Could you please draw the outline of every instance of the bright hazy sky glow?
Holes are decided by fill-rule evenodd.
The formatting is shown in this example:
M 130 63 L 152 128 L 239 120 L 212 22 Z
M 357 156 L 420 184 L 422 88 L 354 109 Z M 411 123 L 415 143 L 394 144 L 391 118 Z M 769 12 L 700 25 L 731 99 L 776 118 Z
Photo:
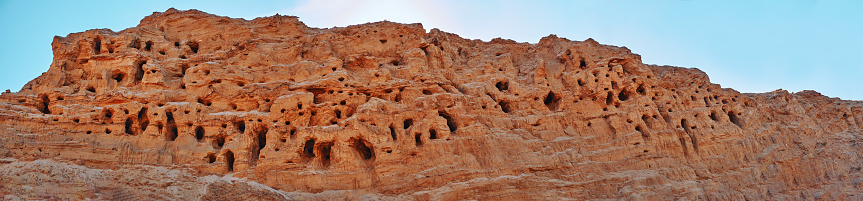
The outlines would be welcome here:
M 767 92 L 782 88 L 789 91 L 816 90 L 826 96 L 863 101 L 863 64 L 857 61 L 863 54 L 863 1 L 820 1 L 812 0 L 790 1 L 720 1 L 670 0 L 664 1 L 620 0 L 572 1 L 467 1 L 445 0 L 424 1 L 372 0 L 294 1 L 166 1 L 161 0 L 138 2 L 114 1 L 97 2 L 83 1 L 60 1 L 54 3 L 0 0 L 0 82 L 0 90 L 10 89 L 16 91 L 49 68 L 52 59 L 51 42 L 53 37 L 98 28 L 108 28 L 117 31 L 136 26 L 143 17 L 173 7 L 181 10 L 196 9 L 213 14 L 249 20 L 276 14 L 297 16 L 310 27 L 331 28 L 386 20 L 403 23 L 422 23 L 426 31 L 436 28 L 470 39 L 488 40 L 499 37 L 520 42 L 535 43 L 549 34 L 580 41 L 591 38 L 603 44 L 625 46 L 641 56 L 644 63 L 698 68 L 707 73 L 712 82 L 744 92 Z

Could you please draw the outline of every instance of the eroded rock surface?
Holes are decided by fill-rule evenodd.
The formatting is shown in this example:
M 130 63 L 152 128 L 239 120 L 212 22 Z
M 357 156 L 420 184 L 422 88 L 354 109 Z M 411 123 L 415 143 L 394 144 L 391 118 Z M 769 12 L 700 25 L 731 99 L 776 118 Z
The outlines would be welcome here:
M 674 199 L 861 199 L 863 103 L 826 97 L 812 91 L 790 93 L 781 90 L 760 94 L 745 94 L 710 83 L 706 74 L 696 69 L 647 65 L 626 48 L 548 36 L 535 45 L 497 38 L 491 41 L 469 40 L 435 29 L 427 32 L 421 25 L 381 22 L 329 29 L 309 28 L 292 16 L 276 16 L 246 20 L 217 16 L 194 10 L 186 11 L 170 10 L 145 17 L 138 26 L 118 32 L 100 28 L 53 39 L 54 60 L 48 72 L 28 83 L 20 92 L 0 94 L 0 156 L 10 158 L 0 168 L 0 191 L 8 198 L 130 198 L 136 196 L 164 199 L 446 199 Z M 242 183 L 220 178 L 229 177 L 243 178 Z M 131 177 L 123 172 L 138 172 L 139 177 Z

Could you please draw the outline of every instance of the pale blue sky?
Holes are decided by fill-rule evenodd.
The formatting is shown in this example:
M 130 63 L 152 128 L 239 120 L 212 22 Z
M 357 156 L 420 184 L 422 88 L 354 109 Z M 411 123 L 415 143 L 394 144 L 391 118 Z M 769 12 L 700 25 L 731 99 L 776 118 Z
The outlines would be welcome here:
M 425 1 L 370 0 L 298 1 L 249 1 L 242 3 L 231 1 L 144 1 L 140 2 L 112 1 L 71 1 L 45 2 L 0 0 L 0 90 L 18 91 L 24 84 L 47 70 L 51 62 L 51 39 L 55 36 L 97 28 L 109 28 L 116 31 L 135 26 L 144 17 L 156 11 L 162 12 L 171 7 L 183 10 L 194 8 L 217 15 L 249 19 L 276 14 L 299 16 L 308 26 L 325 28 L 385 20 L 407 23 L 421 22 L 426 29 L 437 28 L 466 38 L 488 40 L 499 37 L 525 42 L 535 43 L 542 37 L 553 34 L 573 40 L 595 39 L 600 43 L 626 47 L 641 55 L 644 63 L 698 68 L 708 73 L 712 82 L 744 92 L 766 92 L 781 88 L 793 92 L 810 89 L 832 97 L 857 100 L 863 99 L 863 65 L 858 60 L 863 54 L 863 1 L 748 1 L 644 0 L 634 1 L 612 0 L 584 1 L 463 1 L 447 0 Z

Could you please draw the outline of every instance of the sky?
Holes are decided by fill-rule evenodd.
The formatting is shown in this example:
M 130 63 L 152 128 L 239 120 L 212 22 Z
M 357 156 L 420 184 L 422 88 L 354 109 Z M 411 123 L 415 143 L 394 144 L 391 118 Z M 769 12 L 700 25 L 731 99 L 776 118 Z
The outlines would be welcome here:
M 787 1 L 651 0 L 535 1 L 384 0 L 250 1 L 146 1 L 61 1 L 53 2 L 0 0 L 0 90 L 18 91 L 23 85 L 48 70 L 52 60 L 51 43 L 53 37 L 99 28 L 107 28 L 117 31 L 136 26 L 145 16 L 173 7 L 180 10 L 195 9 L 218 15 L 249 20 L 276 14 L 298 16 L 307 26 L 323 28 L 339 27 L 385 20 L 403 23 L 422 23 L 426 31 L 436 28 L 470 39 L 490 40 L 497 37 L 536 44 L 540 38 L 553 34 L 572 40 L 582 41 L 591 38 L 603 44 L 623 46 L 642 56 L 643 63 L 697 68 L 707 73 L 713 83 L 745 93 L 759 93 L 782 89 L 792 92 L 815 90 L 827 96 L 853 100 L 863 100 L 863 64 L 857 61 L 863 54 L 863 1 L 853 0 L 846 1 L 810 0 Z

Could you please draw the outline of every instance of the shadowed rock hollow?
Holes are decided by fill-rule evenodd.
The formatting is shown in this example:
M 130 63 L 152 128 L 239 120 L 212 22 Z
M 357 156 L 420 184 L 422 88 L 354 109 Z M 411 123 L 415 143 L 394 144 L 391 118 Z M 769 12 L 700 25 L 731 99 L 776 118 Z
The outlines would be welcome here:
M 327 29 L 309 28 L 293 16 L 276 16 L 246 20 L 172 9 L 145 17 L 138 26 L 118 32 L 100 28 L 53 39 L 54 60 L 47 72 L 27 84 L 20 92 L 0 94 L 0 157 L 0 192 L 10 198 L 199 199 L 367 199 L 419 200 L 494 199 L 673 199 L 861 199 L 863 103 L 826 97 L 812 91 L 791 93 L 781 90 L 758 94 L 745 94 L 710 83 L 707 75 L 698 69 L 647 65 L 626 48 L 598 44 L 595 40 L 573 41 L 551 35 L 533 44 L 495 38 L 489 42 L 467 39 L 435 29 L 427 32 L 421 25 L 381 22 Z

